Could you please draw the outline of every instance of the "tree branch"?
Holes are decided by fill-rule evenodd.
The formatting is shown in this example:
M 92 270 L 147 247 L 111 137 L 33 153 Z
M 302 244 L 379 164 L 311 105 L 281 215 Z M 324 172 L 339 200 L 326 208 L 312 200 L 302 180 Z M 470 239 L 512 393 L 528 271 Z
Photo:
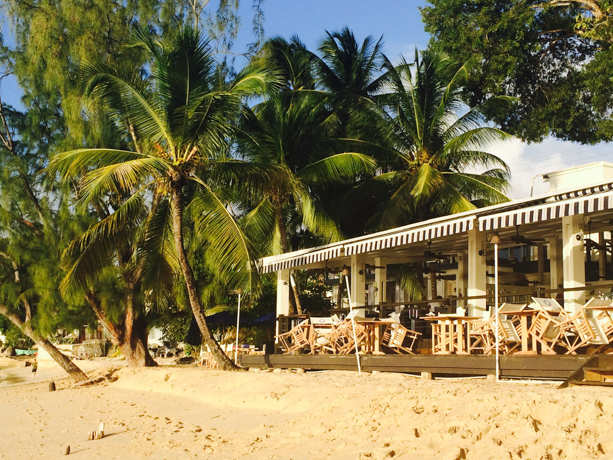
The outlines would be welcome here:
M 4 128 L 5 134 L 0 133 L 0 138 L 11 156 L 18 157 L 14 144 L 13 139 L 4 111 L 4 106 L 2 105 L 1 94 L 0 96 L 0 117 Z M 26 194 L 35 208 L 38 215 L 42 223 L 47 223 L 38 199 L 35 195 L 31 187 L 27 177 L 18 166 L 17 171 L 19 176 L 23 181 Z
M 117 329 L 117 328 L 108 318 L 104 310 L 99 301 L 93 292 L 89 291 L 90 292 L 85 292 L 85 297 L 88 303 L 96 315 L 98 319 L 111 335 L 112 341 L 114 345 L 118 346 L 121 344 L 123 337 L 123 333 Z

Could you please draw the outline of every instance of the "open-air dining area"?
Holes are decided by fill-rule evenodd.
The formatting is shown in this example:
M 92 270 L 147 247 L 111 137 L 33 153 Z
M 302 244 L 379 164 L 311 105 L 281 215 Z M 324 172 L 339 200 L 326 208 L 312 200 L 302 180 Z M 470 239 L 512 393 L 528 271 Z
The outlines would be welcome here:
M 517 304 L 505 303 L 498 309 L 498 322 L 494 316 L 488 319 L 458 315 L 434 315 L 421 318 L 431 323 L 431 349 L 421 349 L 421 353 L 442 355 L 463 354 L 490 355 L 495 353 L 497 338 L 500 354 L 534 355 L 539 354 L 577 354 L 579 349 L 588 354 L 597 353 L 613 341 L 613 320 L 610 315 L 613 310 L 613 300 L 592 298 L 571 317 L 554 298 L 534 298 L 532 304 Z M 399 321 L 398 315 L 392 314 L 391 318 L 370 320 L 350 315 L 342 321 L 336 316 L 325 318 L 320 317 L 305 319 L 289 331 L 277 336 L 283 353 L 338 354 L 383 354 L 388 353 L 415 354 L 414 346 L 422 334 L 404 327 Z
M 419 369 L 446 374 L 493 373 L 493 356 L 502 356 L 502 362 L 513 362 L 521 376 L 558 375 L 554 373 L 521 371 L 529 362 L 534 369 L 554 363 L 584 363 L 583 358 L 608 353 L 613 339 L 612 301 L 613 273 L 613 164 L 594 163 L 580 168 L 546 174 L 551 190 L 545 195 L 501 204 L 313 248 L 261 259 L 259 265 L 261 273 L 277 272 L 277 325 L 275 355 L 285 358 L 265 358 L 283 367 L 308 367 L 340 368 L 343 356 L 356 354 L 376 369 L 379 363 L 393 363 L 396 372 L 419 363 Z M 294 275 L 296 271 L 316 273 L 327 288 L 332 308 L 314 315 L 296 308 Z M 412 273 L 422 286 L 422 298 L 415 299 L 398 277 L 399 268 Z M 575 372 L 580 365 L 568 365 L 564 375 Z

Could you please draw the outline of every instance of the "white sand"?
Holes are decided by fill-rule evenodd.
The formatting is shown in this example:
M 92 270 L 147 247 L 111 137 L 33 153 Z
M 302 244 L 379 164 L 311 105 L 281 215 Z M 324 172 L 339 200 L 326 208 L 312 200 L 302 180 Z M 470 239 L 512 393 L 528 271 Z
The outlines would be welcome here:
M 80 389 L 66 389 L 70 381 L 58 382 L 58 392 L 48 392 L 46 383 L 0 388 L 0 459 L 61 459 L 66 446 L 70 445 L 76 459 L 324 459 L 371 459 L 390 458 L 423 459 L 566 459 L 613 458 L 613 392 L 605 388 L 573 388 L 558 391 L 555 384 L 494 383 L 483 380 L 445 380 L 425 381 L 399 374 L 366 374 L 361 377 L 354 373 L 331 371 L 301 374 L 260 372 L 226 373 L 195 368 L 162 367 L 154 369 L 122 369 L 116 372 L 119 380 Z M 98 441 L 86 441 L 88 431 L 97 429 L 100 420 L 105 422 L 107 437 Z

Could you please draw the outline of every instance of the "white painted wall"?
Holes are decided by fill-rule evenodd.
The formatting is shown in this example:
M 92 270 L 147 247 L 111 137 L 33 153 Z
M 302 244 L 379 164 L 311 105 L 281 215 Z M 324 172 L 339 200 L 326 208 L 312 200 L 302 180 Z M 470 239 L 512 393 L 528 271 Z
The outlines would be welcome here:
M 549 183 L 549 193 L 560 192 L 566 190 L 574 190 L 604 183 L 608 181 L 613 181 L 613 163 L 601 161 L 587 164 L 545 174 L 543 176 L 544 181 Z

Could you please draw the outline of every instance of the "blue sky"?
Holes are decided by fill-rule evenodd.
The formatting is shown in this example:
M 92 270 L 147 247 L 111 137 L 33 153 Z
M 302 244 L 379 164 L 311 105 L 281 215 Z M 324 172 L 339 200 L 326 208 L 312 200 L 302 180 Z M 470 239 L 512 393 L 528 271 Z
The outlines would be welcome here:
M 315 50 L 326 31 L 334 31 L 346 26 L 352 29 L 358 40 L 363 40 L 368 34 L 378 38 L 383 35 L 385 53 L 394 61 L 401 54 L 409 59 L 413 56 L 416 45 L 420 50 L 427 46 L 430 37 L 424 30 L 419 9 L 427 4 L 426 0 L 311 0 L 307 1 L 289 0 L 264 0 L 265 30 L 268 37 L 279 35 L 289 38 L 294 33 L 311 49 Z M 529 196 L 533 178 L 535 195 L 547 192 L 548 186 L 536 175 L 596 161 L 613 161 L 613 144 L 589 146 L 560 141 L 550 138 L 539 144 L 527 145 L 517 139 L 490 149 L 508 163 L 513 173 L 512 182 L 513 189 L 509 195 L 513 198 L 521 198 Z M 235 49 L 238 53 L 251 39 L 249 1 L 243 0 L 243 28 Z
M 295 33 L 311 49 L 315 50 L 327 31 L 336 31 L 348 26 L 360 41 L 370 34 L 377 38 L 383 36 L 386 54 L 393 60 L 401 54 L 411 57 L 414 53 L 415 46 L 425 48 L 430 36 L 425 32 L 418 7 L 425 6 L 426 1 L 418 0 L 311 0 L 307 1 L 291 0 L 264 0 L 265 30 L 267 38 L 278 35 L 288 38 Z M 234 51 L 240 52 L 245 43 L 252 39 L 249 20 L 252 15 L 250 9 L 251 1 L 242 0 L 243 27 Z
M 429 36 L 424 32 L 419 9 L 427 4 L 424 0 L 264 0 L 264 8 L 266 37 L 280 35 L 288 38 L 295 33 L 311 49 L 315 51 L 326 30 L 335 31 L 348 26 L 361 42 L 368 34 L 378 38 L 383 35 L 385 53 L 393 61 L 402 54 L 409 60 L 413 55 L 416 46 L 421 50 L 428 44 Z M 532 180 L 536 175 L 596 161 L 613 161 L 613 145 L 582 146 L 578 144 L 548 139 L 542 143 L 527 145 L 517 139 L 490 149 L 508 163 L 513 172 L 511 198 L 529 197 Z M 251 29 L 251 0 L 242 0 L 241 13 L 243 25 L 233 51 L 237 53 L 245 52 L 247 43 L 253 40 Z M 2 95 L 4 101 L 15 104 L 21 95 L 13 80 L 2 81 Z M 546 192 L 548 187 L 538 176 L 535 180 L 535 195 Z M 238 56 L 236 62 L 237 68 L 245 64 L 244 59 Z M 8 31 L 6 24 L 2 30 Z

